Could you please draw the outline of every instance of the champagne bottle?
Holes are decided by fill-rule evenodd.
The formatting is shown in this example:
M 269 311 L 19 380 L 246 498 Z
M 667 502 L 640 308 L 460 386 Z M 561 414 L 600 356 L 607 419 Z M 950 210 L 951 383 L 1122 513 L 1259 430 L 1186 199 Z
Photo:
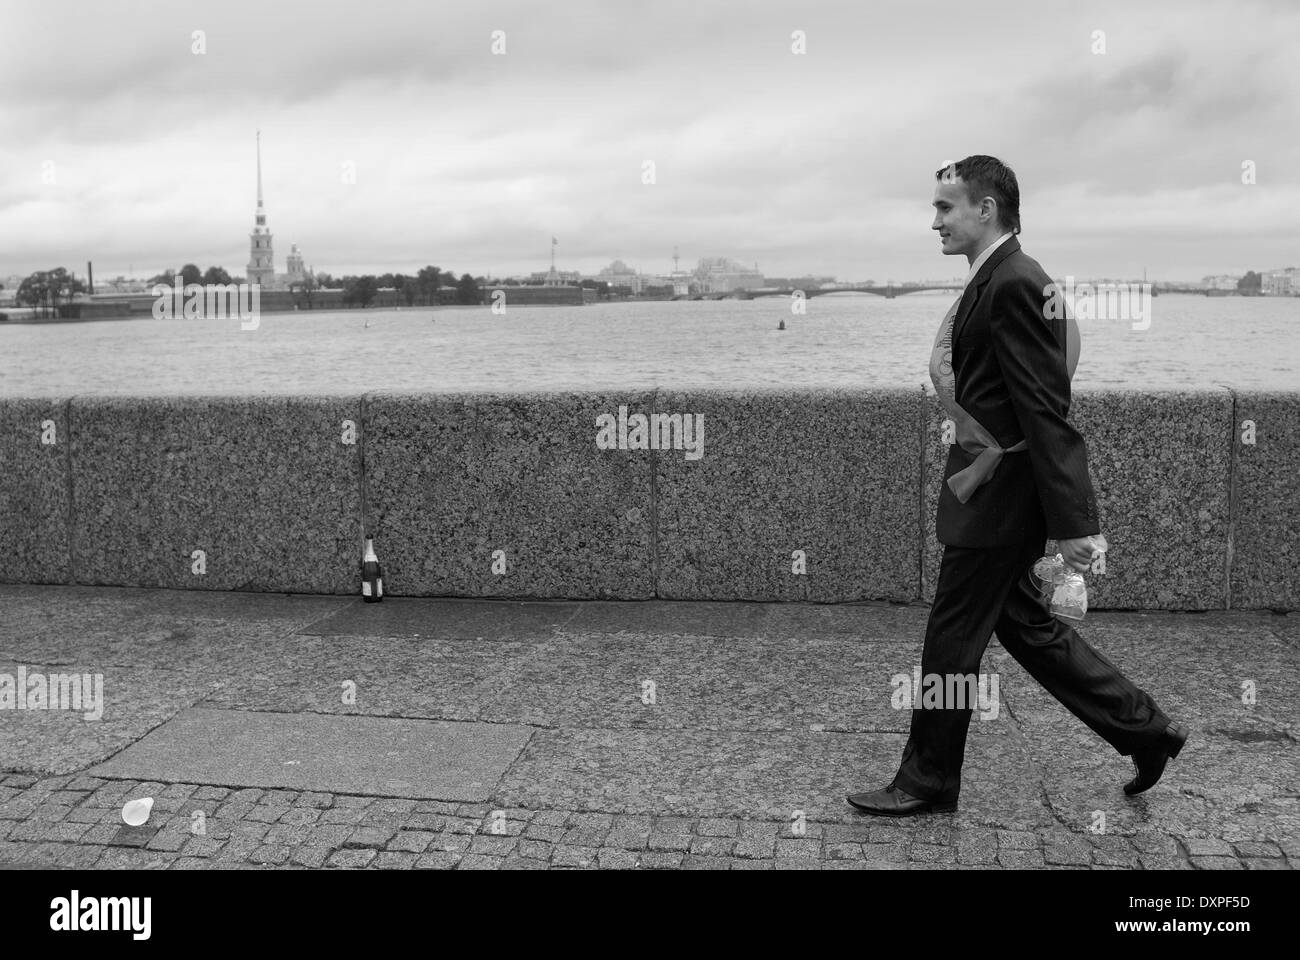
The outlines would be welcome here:
M 383 594 L 383 586 L 382 571 L 373 546 L 373 537 L 367 536 L 365 540 L 365 549 L 362 564 L 362 594 L 365 602 L 381 602 Z

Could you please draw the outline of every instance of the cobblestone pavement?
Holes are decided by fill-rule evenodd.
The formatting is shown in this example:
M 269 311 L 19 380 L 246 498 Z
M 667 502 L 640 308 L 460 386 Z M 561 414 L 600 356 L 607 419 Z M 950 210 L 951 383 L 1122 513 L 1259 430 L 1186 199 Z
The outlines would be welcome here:
M 924 605 L 399 599 L 373 606 L 352 598 L 137 589 L 0 585 L 0 678 L 68 672 L 103 676 L 102 716 L 45 708 L 29 696 L 22 709 L 0 710 L 0 865 L 115 868 L 740 869 L 1291 869 L 1300 857 L 1300 707 L 1293 689 L 1300 662 L 1300 617 L 1260 611 L 1090 611 L 1085 636 L 1192 733 L 1156 788 L 1134 798 L 1122 795 L 1132 767 L 1037 684 L 995 640 L 980 667 L 1001 683 L 969 728 L 957 812 L 899 819 L 859 815 L 844 797 L 887 784 L 905 746 L 911 710 L 896 697 L 915 669 L 929 611 Z M 120 818 L 125 800 L 155 798 L 148 824 L 128 830 Z
M 0 783 L 0 862 L 96 869 L 619 869 L 1294 869 L 1300 857 L 1296 840 L 1242 842 L 1141 833 L 1125 836 L 1071 833 L 1060 829 L 1024 831 L 956 827 L 946 815 L 854 824 L 805 824 L 799 836 L 792 823 L 728 818 L 629 816 L 566 810 L 495 809 L 486 804 L 459 804 L 278 790 L 238 789 L 67 776 L 8 775 Z M 124 801 L 148 795 L 155 799 L 150 818 L 142 828 L 126 828 L 120 816 Z

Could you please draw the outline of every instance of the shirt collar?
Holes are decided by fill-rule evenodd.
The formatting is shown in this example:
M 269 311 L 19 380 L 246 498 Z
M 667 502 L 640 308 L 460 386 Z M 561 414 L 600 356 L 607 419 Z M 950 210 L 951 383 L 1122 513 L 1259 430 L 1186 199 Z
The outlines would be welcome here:
M 997 248 L 1008 239 L 1013 236 L 1013 232 L 1006 232 L 1000 236 L 981 252 L 972 263 L 969 271 L 964 283 L 967 287 L 978 271 Z

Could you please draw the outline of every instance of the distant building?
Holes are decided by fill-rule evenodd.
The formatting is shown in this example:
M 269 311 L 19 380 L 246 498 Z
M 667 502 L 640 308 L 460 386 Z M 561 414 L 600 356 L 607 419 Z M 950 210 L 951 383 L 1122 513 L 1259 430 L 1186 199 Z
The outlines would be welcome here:
M 680 269 L 678 248 L 674 245 L 673 260 L 673 269 L 667 278 L 672 285 L 674 297 L 683 297 L 691 295 L 692 291 L 691 276 L 686 272 Z
M 1297 268 L 1291 267 L 1289 268 L 1272 270 L 1263 272 L 1261 276 L 1261 293 L 1266 296 L 1291 296 L 1300 295 L 1300 279 L 1297 275 Z
M 294 242 L 286 261 L 286 268 L 285 281 L 288 286 L 300 285 L 306 282 L 307 274 L 302 256 Z
M 20 275 L 13 275 L 0 278 L 0 283 L 3 287 L 0 291 L 0 305 L 9 306 L 16 304 L 16 296 L 20 285 L 25 278 Z
M 759 289 L 764 286 L 764 279 L 756 266 L 752 269 L 726 257 L 700 258 L 694 276 L 700 290 L 705 293 L 726 293 L 738 289 L 748 290 Z
M 641 275 L 622 261 L 616 259 L 608 267 L 604 268 L 592 278 L 599 282 L 605 282 L 611 287 L 629 287 L 634 295 L 640 294 L 645 284 Z
M 1235 291 L 1240 277 L 1231 275 L 1213 275 L 1202 278 L 1202 284 L 1206 289 L 1213 290 L 1228 290 Z
M 257 283 L 264 291 L 288 290 L 295 286 L 303 286 L 312 273 L 305 268 L 303 258 L 296 244 L 292 244 L 286 263 L 287 272 L 279 274 L 275 273 L 272 236 L 267 224 L 264 206 L 260 157 L 260 130 L 257 136 L 257 205 L 254 228 L 250 235 L 250 258 L 246 268 L 247 283 Z
M 579 286 L 582 278 L 579 271 L 559 271 L 553 267 L 548 271 L 542 271 L 531 273 L 525 283 L 531 285 L 560 286 Z
M 260 130 L 257 134 L 257 204 L 254 229 L 250 234 L 250 258 L 246 268 L 247 281 L 251 284 L 258 284 L 264 287 L 270 287 L 274 282 L 272 235 L 267 227 L 263 199 L 262 181 L 260 159 Z
M 150 285 L 144 280 L 129 278 L 119 274 L 117 277 L 111 278 L 100 277 L 95 280 L 95 293 L 144 293 L 149 291 Z
M 835 276 L 817 276 L 805 275 L 805 276 L 790 278 L 789 283 L 792 288 L 801 289 L 827 287 L 837 282 Z

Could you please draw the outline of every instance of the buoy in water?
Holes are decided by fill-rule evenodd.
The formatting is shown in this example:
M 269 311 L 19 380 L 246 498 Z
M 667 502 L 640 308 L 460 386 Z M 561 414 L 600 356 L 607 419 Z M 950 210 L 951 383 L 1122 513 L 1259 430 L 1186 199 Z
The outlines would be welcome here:
M 785 330 L 785 324 L 784 319 L 782 319 L 779 324 L 778 330 Z

